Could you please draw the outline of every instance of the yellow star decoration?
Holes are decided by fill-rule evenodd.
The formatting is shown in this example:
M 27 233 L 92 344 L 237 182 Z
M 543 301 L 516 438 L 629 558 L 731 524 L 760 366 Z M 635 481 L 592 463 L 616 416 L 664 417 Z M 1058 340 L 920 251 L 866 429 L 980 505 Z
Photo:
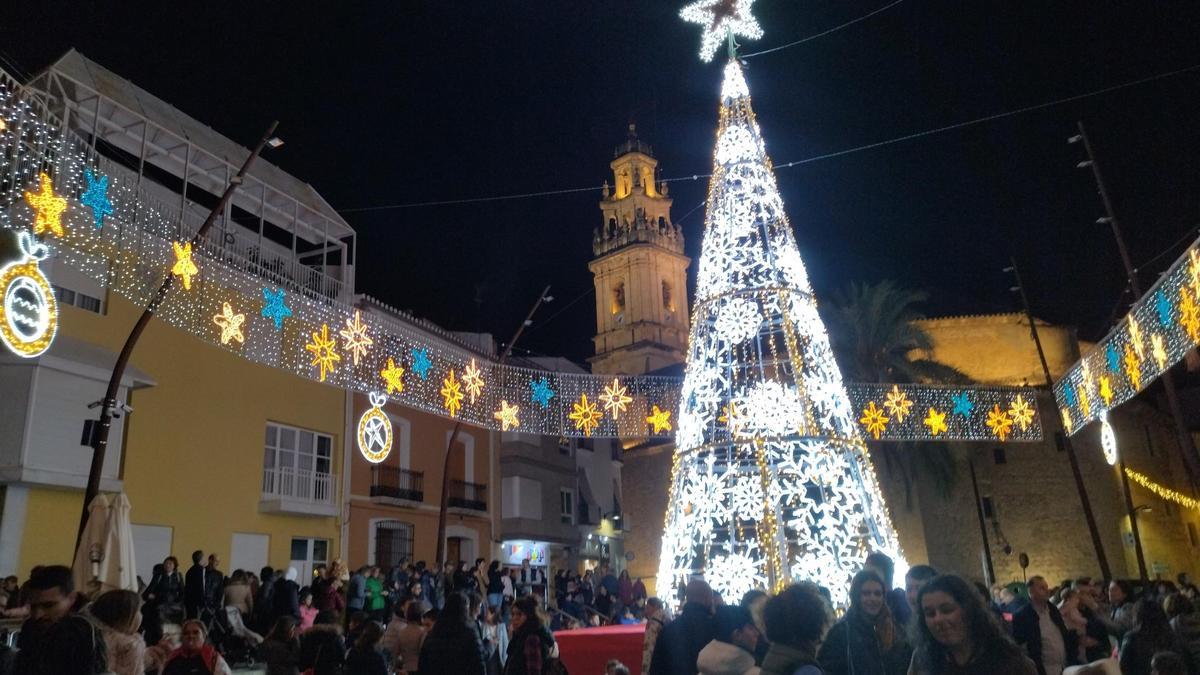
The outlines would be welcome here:
M 870 401 L 868 408 L 863 409 L 863 417 L 859 420 L 865 427 L 868 432 L 872 434 L 875 440 L 879 440 L 881 435 L 885 430 L 890 419 L 884 415 L 884 411 L 879 409 L 874 401 Z
M 214 315 L 213 322 L 221 328 L 221 334 L 220 339 L 222 344 L 229 344 L 230 340 L 235 340 L 240 344 L 244 343 L 244 336 L 242 330 L 242 326 L 245 321 L 245 314 L 234 314 L 232 307 L 228 302 L 224 302 L 221 314 Z
M 653 426 L 653 433 L 660 433 L 664 431 L 671 431 L 672 429 L 669 419 L 671 414 L 670 411 L 661 410 L 656 404 L 652 408 L 652 414 L 646 418 L 646 422 Z
M 396 365 L 392 357 L 388 357 L 387 364 L 385 368 L 380 371 L 380 375 L 386 384 L 387 394 L 398 393 L 403 392 L 403 384 L 402 377 L 405 371 L 402 367 Z
M 1072 433 L 1073 424 L 1069 409 L 1066 407 L 1061 408 L 1061 415 L 1064 429 L 1068 435 Z
M 1198 308 L 1192 294 L 1185 288 L 1181 288 L 1179 292 L 1181 298 L 1179 307 L 1180 311 L 1179 324 L 1183 326 L 1193 341 L 1200 341 L 1200 308 Z
M 949 430 L 946 421 L 946 413 L 940 413 L 934 407 L 929 407 L 927 416 L 922 422 L 929 428 L 931 436 L 936 436 Z
M 1104 401 L 1106 406 L 1110 406 L 1115 393 L 1112 391 L 1110 378 L 1106 376 L 1100 376 L 1100 383 L 1099 392 L 1101 397 Z
M 45 173 L 40 173 L 40 185 L 41 191 L 37 193 L 25 192 L 25 198 L 28 203 L 36 212 L 33 228 L 34 234 L 40 235 L 48 230 L 53 234 L 60 237 L 64 236 L 64 232 L 61 217 L 67 206 L 67 200 L 54 194 L 53 188 L 53 180 Z
M 338 331 L 343 339 L 343 348 L 349 352 L 356 367 L 359 363 L 361 358 L 366 354 L 367 350 L 373 343 L 367 332 L 367 326 L 361 320 L 361 312 L 356 309 L 353 321 L 345 319 L 346 327 Z
M 1077 391 L 1078 398 L 1081 409 L 1085 418 L 1090 416 L 1091 409 L 1090 407 L 1091 403 L 1087 387 L 1080 387 Z
M 1131 344 L 1139 359 L 1144 357 L 1144 346 L 1140 327 L 1132 313 L 1127 317 Z
M 1022 395 L 1018 394 L 1016 398 L 1011 402 L 1008 413 L 1012 420 L 1022 431 L 1026 431 L 1033 420 L 1034 415 L 1034 411 L 1029 402 L 1024 400 Z
M 1002 443 L 1011 432 L 1013 420 L 1006 411 L 1002 411 L 997 403 L 988 414 L 986 424 L 999 439 Z
M 618 379 L 614 378 L 613 383 L 605 388 L 599 399 L 604 405 L 604 409 L 611 414 L 614 420 L 618 419 L 619 413 L 625 410 L 630 402 L 632 402 L 632 398 L 626 395 L 627 391 L 626 387 L 619 385 Z
M 1162 335 L 1158 333 L 1154 333 L 1151 337 L 1152 351 L 1152 355 L 1157 363 L 1160 370 L 1165 370 L 1168 357 Z
M 511 428 L 519 428 L 518 410 L 518 406 L 508 404 L 506 400 L 501 400 L 501 409 L 493 413 L 494 418 L 500 422 L 502 431 L 507 431 Z
M 1141 362 L 1134 350 L 1129 344 L 1126 344 L 1124 358 L 1126 373 L 1135 392 L 1140 389 L 1141 379 L 1141 370 L 1140 368 Z
M 454 370 L 450 370 L 448 375 L 443 381 L 443 385 L 439 392 L 443 397 L 443 404 L 449 413 L 451 417 L 455 417 L 459 409 L 461 409 L 464 396 L 460 384 L 456 379 Z
M 341 357 L 336 351 L 336 339 L 329 337 L 329 324 L 322 324 L 321 333 L 311 332 L 312 340 L 305 345 L 305 349 L 313 354 L 313 358 L 309 365 L 320 367 L 320 381 L 324 382 L 328 373 L 333 372 L 336 368 L 335 363 L 340 361 Z
M 568 419 L 574 421 L 576 429 L 583 430 L 586 436 L 590 436 L 593 430 L 599 425 L 599 421 L 604 414 L 599 411 L 595 402 L 589 402 L 585 394 L 581 394 L 581 398 L 579 402 L 572 404 L 573 408 L 573 412 L 568 415 Z
M 892 391 L 888 393 L 884 405 L 885 409 L 894 417 L 897 422 L 903 422 L 904 417 L 908 415 L 913 404 L 913 401 L 907 397 L 905 393 L 899 390 L 898 385 L 893 385 Z
M 474 404 L 478 395 L 480 394 L 484 386 L 484 381 L 481 375 L 481 370 L 477 367 L 476 360 L 472 359 L 470 363 L 465 370 L 462 381 L 466 391 L 470 396 L 470 403 Z
M 171 274 L 181 278 L 185 290 L 190 290 L 191 286 L 192 277 L 198 274 L 199 270 L 192 258 L 192 244 L 189 242 L 173 242 L 172 245 L 175 258 L 175 262 L 171 269 Z

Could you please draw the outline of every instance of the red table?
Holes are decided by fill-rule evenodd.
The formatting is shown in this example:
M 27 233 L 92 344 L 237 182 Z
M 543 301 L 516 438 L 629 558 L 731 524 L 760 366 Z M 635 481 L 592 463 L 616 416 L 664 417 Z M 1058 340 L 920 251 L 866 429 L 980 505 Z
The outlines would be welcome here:
M 640 675 L 641 667 L 645 624 L 616 625 L 561 631 L 554 634 L 559 647 L 560 658 L 571 675 L 602 675 L 605 671 L 605 664 L 611 659 L 617 659 L 628 666 L 632 675 Z

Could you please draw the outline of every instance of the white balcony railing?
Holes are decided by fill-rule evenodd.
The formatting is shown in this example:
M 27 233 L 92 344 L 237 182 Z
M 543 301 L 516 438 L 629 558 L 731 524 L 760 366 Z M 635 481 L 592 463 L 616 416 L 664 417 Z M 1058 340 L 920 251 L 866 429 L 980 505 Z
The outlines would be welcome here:
M 336 505 L 336 496 L 335 492 L 336 478 L 335 474 L 293 469 L 293 468 L 278 467 L 273 469 L 264 469 L 262 491 L 264 498 L 278 497 L 293 501 L 307 502 L 317 505 Z

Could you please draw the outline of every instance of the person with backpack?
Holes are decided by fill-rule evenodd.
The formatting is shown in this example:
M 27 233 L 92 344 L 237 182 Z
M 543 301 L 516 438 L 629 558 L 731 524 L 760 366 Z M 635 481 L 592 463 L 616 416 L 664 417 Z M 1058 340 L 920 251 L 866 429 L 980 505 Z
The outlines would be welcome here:
M 542 675 L 546 673 L 559 673 L 563 671 L 557 657 L 558 651 L 554 638 L 539 613 L 536 597 L 526 596 L 516 600 L 512 607 L 511 623 L 513 632 L 507 653 L 507 658 L 504 669 L 504 675 Z

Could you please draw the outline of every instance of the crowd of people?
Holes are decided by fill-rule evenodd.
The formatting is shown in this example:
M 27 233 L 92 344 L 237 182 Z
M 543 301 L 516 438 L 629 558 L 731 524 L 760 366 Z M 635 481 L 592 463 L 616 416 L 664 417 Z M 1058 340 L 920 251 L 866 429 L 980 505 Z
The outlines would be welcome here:
M 297 569 L 221 572 L 219 557 L 196 551 L 186 572 L 172 555 L 157 566 L 141 591 L 113 590 L 88 595 L 75 587 L 70 567 L 38 566 L 22 586 L 11 576 L 0 587 L 0 610 L 9 618 L 23 618 L 14 647 L 0 647 L 0 675 L 145 675 L 224 675 L 232 672 L 230 664 L 258 664 L 270 675 L 411 675 L 422 673 L 461 673 L 465 675 L 539 675 L 561 669 L 557 648 L 543 604 L 547 578 L 525 560 L 520 568 L 503 569 L 499 562 L 448 563 L 433 571 L 424 562 L 402 564 L 386 571 L 371 565 L 350 571 L 339 561 L 317 567 L 310 578 L 301 579 Z
M 1042 576 L 990 589 L 921 564 L 908 570 L 901 587 L 893 587 L 894 566 L 886 554 L 872 553 L 850 583 L 847 610 L 836 616 L 827 589 L 805 581 L 773 595 L 754 589 L 734 604 L 724 602 L 701 577 L 686 583 L 678 616 L 672 617 L 671 604 L 647 595 L 644 583 L 605 565 L 576 576 L 560 570 L 551 582 L 526 560 L 520 568 L 504 569 L 498 561 L 448 564 L 430 570 L 422 561 L 385 570 L 369 565 L 350 571 L 338 560 L 301 579 L 297 569 L 221 572 L 219 557 L 196 551 L 186 572 L 169 556 L 140 591 L 112 590 L 87 596 L 75 588 L 69 567 L 36 567 L 23 585 L 11 576 L 0 585 L 0 613 L 23 619 L 14 649 L 0 647 L 0 675 L 145 675 L 225 675 L 234 663 L 258 663 L 270 675 L 390 675 L 394 674 L 535 675 L 564 672 L 553 631 L 609 623 L 644 623 L 641 672 L 651 675 L 1037 675 L 1200 675 L 1200 617 L 1195 609 L 1200 591 L 1183 576 L 1175 583 L 1132 584 L 1118 579 L 1105 583 L 1085 577 L 1050 586 Z M 606 665 L 605 675 L 627 675 L 631 669 L 614 659 Z

